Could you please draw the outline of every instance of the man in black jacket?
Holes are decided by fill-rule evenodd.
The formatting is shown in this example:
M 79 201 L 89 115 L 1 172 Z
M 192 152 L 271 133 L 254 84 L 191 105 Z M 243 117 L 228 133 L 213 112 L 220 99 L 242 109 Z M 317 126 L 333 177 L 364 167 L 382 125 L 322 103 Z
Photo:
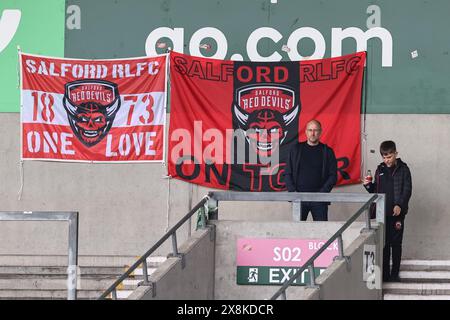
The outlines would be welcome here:
M 322 127 L 319 121 L 315 120 L 310 120 L 306 126 L 306 132 L 307 141 L 294 144 L 290 151 L 287 161 L 284 176 L 286 186 L 289 192 L 330 192 L 337 181 L 337 161 L 333 149 L 319 141 L 322 133 Z M 301 220 L 305 222 L 310 211 L 314 221 L 328 221 L 328 207 L 329 203 L 323 202 L 302 202 L 301 207 Z
M 410 171 L 408 167 L 397 155 L 396 144 L 392 141 L 383 141 L 380 146 L 380 151 L 383 161 L 377 168 L 374 181 L 370 181 L 367 176 L 362 183 L 369 193 L 385 193 L 385 244 L 383 252 L 383 281 L 400 281 L 399 274 L 402 250 L 402 242 L 405 217 L 408 211 L 408 205 L 412 192 L 412 183 Z M 392 250 L 392 271 L 390 268 L 390 264 L 391 248 Z

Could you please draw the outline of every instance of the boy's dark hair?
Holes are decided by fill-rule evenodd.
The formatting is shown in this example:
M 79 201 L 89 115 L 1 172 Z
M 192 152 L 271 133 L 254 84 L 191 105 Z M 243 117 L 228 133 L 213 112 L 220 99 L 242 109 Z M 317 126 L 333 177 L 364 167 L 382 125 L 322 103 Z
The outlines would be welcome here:
M 397 151 L 395 142 L 389 140 L 381 143 L 380 147 L 380 151 L 381 155 L 386 155 L 394 153 Z

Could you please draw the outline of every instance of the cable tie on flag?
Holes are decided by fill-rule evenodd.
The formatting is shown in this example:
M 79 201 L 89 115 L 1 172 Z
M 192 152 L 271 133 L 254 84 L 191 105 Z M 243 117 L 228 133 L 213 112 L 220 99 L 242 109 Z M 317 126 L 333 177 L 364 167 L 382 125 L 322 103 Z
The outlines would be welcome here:
M 366 140 L 367 140 L 367 137 L 368 135 L 365 131 L 361 133 L 363 139 Z
M 192 210 L 193 196 L 193 184 L 189 184 L 188 202 L 188 210 L 190 211 Z M 192 222 L 192 215 L 188 220 L 188 238 L 192 237 L 191 236 Z
M 169 225 L 170 207 L 170 194 L 171 190 L 170 186 L 171 176 L 169 176 L 171 175 L 167 176 L 168 181 L 167 190 L 167 217 L 166 232 L 169 230 Z
M 17 88 L 21 89 L 20 88 L 21 79 L 20 76 L 21 76 L 20 71 L 21 71 L 20 68 L 20 56 L 21 50 L 20 46 L 17 46 L 18 54 L 19 60 L 18 58 L 17 74 L 18 75 L 17 80 L 18 78 Z
M 24 184 L 24 175 L 23 160 L 20 160 L 19 164 L 20 180 L 20 187 L 18 193 L 18 200 L 20 201 L 22 196 Z

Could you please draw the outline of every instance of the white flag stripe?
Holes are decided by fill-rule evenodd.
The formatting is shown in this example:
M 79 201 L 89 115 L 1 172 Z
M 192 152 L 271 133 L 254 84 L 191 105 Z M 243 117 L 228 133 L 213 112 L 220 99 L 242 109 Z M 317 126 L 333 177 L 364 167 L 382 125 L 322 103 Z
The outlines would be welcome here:
M 112 127 L 126 127 L 148 125 L 164 125 L 165 117 L 164 101 L 165 97 L 165 92 L 154 92 L 131 95 L 121 95 L 121 105 L 117 113 Z M 66 111 L 63 105 L 63 94 L 49 93 L 32 90 L 22 90 L 22 123 L 44 123 L 54 125 L 69 125 Z M 35 101 L 39 102 L 35 108 Z
M 21 115 L 23 123 L 45 123 L 55 125 L 69 125 L 66 112 L 62 104 L 63 94 L 48 93 L 40 91 L 30 90 L 22 90 L 22 113 Z M 43 106 L 42 100 L 44 100 L 46 107 Z M 34 105 L 37 101 L 37 106 Z
M 159 92 L 155 93 L 150 93 L 131 95 L 121 95 L 121 106 L 117 113 L 113 127 L 118 126 L 122 127 L 152 124 L 153 125 L 163 125 L 165 118 L 164 99 L 165 97 L 163 92 Z M 151 98 L 147 97 L 151 94 Z M 150 109 L 150 112 L 146 109 Z

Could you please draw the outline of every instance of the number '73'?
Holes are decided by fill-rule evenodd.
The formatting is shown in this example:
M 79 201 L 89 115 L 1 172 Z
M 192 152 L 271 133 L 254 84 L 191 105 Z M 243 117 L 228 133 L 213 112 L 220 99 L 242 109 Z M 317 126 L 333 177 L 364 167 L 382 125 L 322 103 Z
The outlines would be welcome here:
M 131 125 L 132 120 L 135 113 L 135 108 L 137 104 L 144 103 L 143 108 L 136 109 L 136 114 L 138 114 L 140 123 L 145 124 L 151 124 L 154 119 L 154 113 L 152 108 L 154 103 L 154 100 L 151 94 L 146 94 L 141 97 L 140 102 L 138 96 L 134 95 L 135 96 L 126 96 L 122 99 L 127 102 L 130 102 L 127 120 L 127 125 Z

